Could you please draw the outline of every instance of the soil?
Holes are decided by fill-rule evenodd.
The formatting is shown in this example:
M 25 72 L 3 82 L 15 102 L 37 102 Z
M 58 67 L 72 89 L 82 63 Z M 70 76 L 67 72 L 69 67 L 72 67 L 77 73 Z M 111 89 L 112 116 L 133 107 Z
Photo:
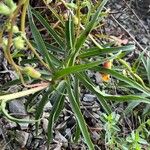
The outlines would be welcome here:
M 124 42 L 124 40 L 128 43 L 136 43 L 136 50 L 126 59 L 131 60 L 136 59 L 137 55 L 146 49 L 150 49 L 150 16 L 147 8 L 143 7 L 142 12 L 138 5 L 143 6 L 139 4 L 132 0 L 110 0 L 106 7 L 106 9 L 110 8 L 110 13 L 108 17 L 105 22 L 105 24 L 102 30 L 104 34 L 116 37 Z M 38 132 L 38 136 L 35 136 L 35 126 L 28 124 L 25 125 L 13 123 L 0 116 L 0 149 L 13 150 L 46 150 L 46 130 L 47 126 L 48 110 L 51 109 L 51 105 L 49 104 L 45 107 L 45 111 L 43 115 L 43 119 Z M 51 144 L 50 149 L 60 150 L 63 149 L 71 150 L 72 149 L 83 149 L 81 150 L 88 149 L 84 143 L 83 139 L 77 144 L 72 144 L 70 140 L 71 136 L 74 131 L 75 119 L 72 112 L 70 110 L 70 106 L 66 102 L 66 108 L 61 115 L 58 122 L 55 124 L 54 137 L 53 143 Z M 90 131 L 92 132 L 93 141 L 96 147 L 95 149 L 100 149 L 105 150 L 106 148 L 104 144 L 100 138 L 99 134 L 102 134 L 101 129 L 99 116 L 102 111 L 99 106 L 99 104 L 96 99 L 97 98 L 84 90 L 83 96 L 82 105 L 82 111 L 84 115 Z M 12 74 L 11 69 L 3 55 L 1 48 L 0 50 L 0 84 L 1 86 L 5 83 L 13 79 L 14 75 Z M 122 109 L 119 105 L 118 111 Z M 129 124 L 132 124 L 132 121 L 129 120 Z M 127 128 L 123 129 L 127 130 Z

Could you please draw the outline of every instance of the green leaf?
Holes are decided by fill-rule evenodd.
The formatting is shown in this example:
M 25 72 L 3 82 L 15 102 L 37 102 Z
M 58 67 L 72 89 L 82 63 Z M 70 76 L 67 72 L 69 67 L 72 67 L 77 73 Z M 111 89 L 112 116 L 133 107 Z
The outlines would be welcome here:
M 139 102 L 132 101 L 134 102 L 130 102 L 126 109 L 123 111 L 122 117 L 125 116 L 126 116 L 131 112 L 133 112 L 133 109 L 141 103 Z
M 14 117 L 10 115 L 6 109 L 6 106 L 7 100 L 3 100 L 1 103 L 1 110 L 4 116 L 8 119 L 14 122 L 21 123 L 34 123 L 38 121 L 40 120 L 33 120 L 19 119 Z
M 132 101 L 136 101 L 137 103 L 141 102 L 145 103 L 150 104 L 150 99 L 146 98 L 142 96 L 132 95 L 127 95 L 123 96 L 117 95 L 105 95 L 105 97 L 104 95 L 105 99 L 113 101 L 114 99 L 114 101 L 123 102 L 128 101 L 128 102 Z
M 76 45 L 76 51 L 78 51 L 81 47 L 85 41 L 87 37 L 95 25 L 95 24 L 98 19 L 100 14 L 108 0 L 103 0 L 100 4 L 97 10 L 93 16 L 92 18 L 87 25 L 85 29 L 81 34 L 77 40 Z M 100 22 L 100 19 L 99 20 Z
M 74 96 L 79 107 L 80 107 L 80 96 L 79 98 L 80 88 L 79 81 L 76 75 L 75 75 L 73 79 L 74 79 Z M 77 143 L 80 137 L 81 132 L 80 129 L 79 125 L 80 124 L 76 123 L 76 127 L 73 140 L 76 144 Z
M 60 115 L 60 114 L 62 111 L 64 107 L 65 97 L 65 95 L 62 95 L 60 101 L 59 105 L 55 111 L 54 122 L 57 121 L 57 120 Z M 66 92 L 62 93 L 65 94 L 65 93 Z M 65 91 L 65 88 L 64 89 Z
M 46 59 L 46 60 L 51 68 L 52 69 L 54 69 L 54 67 L 51 61 L 51 60 L 50 56 L 47 50 L 43 40 L 35 24 L 34 23 L 31 10 L 29 6 L 28 8 L 28 17 L 31 30 L 32 34 L 36 44 L 37 44 L 38 48 L 38 49 L 42 55 L 44 59 L 45 57 Z
M 44 41 L 45 43 L 46 49 L 50 52 L 54 52 L 63 54 L 64 53 L 64 49 L 62 49 L 58 47 L 51 45 L 53 44 L 49 44 L 49 43 Z M 32 44 L 37 50 L 38 48 L 35 42 L 33 41 L 31 41 Z
M 85 64 L 77 65 L 68 67 L 60 70 L 54 73 L 53 78 L 54 80 L 62 77 L 66 75 L 79 72 L 85 70 L 92 68 L 99 65 L 99 64 L 103 63 L 106 59 L 105 59 L 102 60 L 93 62 Z M 108 60 L 112 58 L 112 57 L 108 58 L 107 59 Z
M 60 38 L 58 35 L 50 25 L 45 19 L 46 18 L 43 18 L 41 14 L 33 9 L 32 10 L 33 15 L 40 21 L 40 22 L 47 30 L 50 35 L 51 35 L 63 50 L 65 48 L 65 44 L 64 43 Z
M 101 49 L 97 47 L 91 48 L 86 50 L 82 50 L 82 53 L 78 56 L 81 58 L 85 58 L 93 56 L 102 55 L 102 54 L 115 53 L 121 51 L 131 51 L 135 49 L 135 46 L 133 45 L 129 45 L 127 46 L 117 47 L 105 48 Z
M 35 115 L 35 119 L 38 120 L 41 116 L 43 112 L 44 107 L 48 101 L 48 99 L 52 91 L 52 90 L 51 86 L 47 91 L 48 92 L 45 92 L 43 96 L 36 109 Z M 36 122 L 35 127 L 36 125 L 36 133 L 37 135 L 38 131 L 39 122 Z
M 53 75 L 53 80 L 63 77 L 69 74 L 80 72 L 94 67 L 99 65 L 106 61 L 111 60 L 117 57 L 120 53 L 120 52 L 112 56 L 105 59 L 102 59 L 98 61 L 87 63 L 86 61 L 86 64 L 77 65 L 68 67 L 55 72 Z
M 87 144 L 89 149 L 92 150 L 94 150 L 94 146 L 91 140 L 86 124 L 83 116 L 81 112 L 81 108 L 80 110 L 78 103 L 76 101 L 75 97 L 71 88 L 71 85 L 68 83 L 66 83 L 68 94 L 69 100 L 71 104 L 72 109 L 75 114 L 76 118 L 78 122 L 78 124 L 80 128 L 81 131 L 86 143 Z
M 48 131 L 48 135 L 47 133 L 48 139 L 48 143 L 50 143 L 52 139 L 53 136 L 52 131 L 53 125 L 55 121 L 56 121 L 59 116 L 60 112 L 63 110 L 65 97 L 64 95 L 66 87 L 65 86 L 65 81 L 61 81 L 57 87 L 55 91 L 50 98 L 50 102 L 51 102 L 53 106 L 49 116 Z
M 65 30 L 66 35 L 66 39 L 67 45 L 68 48 L 66 49 L 70 50 L 74 50 L 74 40 L 75 42 L 74 35 L 74 25 L 72 20 L 72 16 L 70 14 L 69 19 L 70 20 L 66 21 L 66 27 L 65 28 L 66 32 Z
M 149 83 L 150 86 L 150 55 L 149 56 L 148 58 L 147 56 L 147 75 Z M 148 53 L 150 54 L 150 52 Z
M 34 101 L 38 99 L 37 98 L 41 93 L 42 95 L 43 91 L 39 91 L 35 93 L 28 97 L 26 103 L 25 101 L 25 106 L 28 112 L 30 112 L 30 109 L 32 109 L 32 107 L 36 106 L 33 104 L 37 103 Z
M 119 74 L 119 73 L 115 71 L 110 69 L 106 69 L 101 67 L 96 68 L 100 71 L 98 72 L 100 72 L 104 73 L 109 74 L 122 81 L 123 81 L 128 84 L 132 87 L 144 93 L 149 96 L 150 96 L 150 92 L 148 91 L 141 85 L 135 81 L 127 77 L 122 75 L 123 74 Z
M 32 120 L 20 119 L 13 117 L 9 115 L 5 108 L 6 108 L 6 103 L 14 99 L 20 98 L 28 95 L 33 94 L 46 88 L 47 88 L 47 85 L 44 86 L 38 87 L 37 87 L 27 90 L 19 92 L 18 92 L 11 94 L 4 95 L 0 96 L 1 104 L 1 109 L 4 115 L 10 120 L 15 122 L 19 122 L 22 123 L 20 122 L 24 123 L 27 122 L 31 123 L 39 121 L 40 120 Z
M 85 87 L 94 94 L 96 95 L 100 103 L 107 114 L 111 114 L 112 111 L 110 106 L 109 105 L 106 101 L 104 97 L 102 92 L 93 85 L 89 78 L 86 74 L 81 73 L 79 74 L 78 72 L 77 77 L 79 78 L 80 82 L 82 82 Z

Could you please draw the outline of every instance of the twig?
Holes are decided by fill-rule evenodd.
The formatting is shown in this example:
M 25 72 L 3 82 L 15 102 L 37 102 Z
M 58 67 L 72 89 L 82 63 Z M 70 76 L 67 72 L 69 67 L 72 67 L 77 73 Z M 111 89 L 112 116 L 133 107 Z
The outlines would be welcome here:
M 112 19 L 126 32 L 132 39 L 136 44 L 142 51 L 145 51 L 146 48 L 143 48 L 140 43 L 136 40 L 132 34 L 128 31 L 127 30 L 113 15 L 111 15 Z M 150 57 L 146 52 L 145 54 L 150 58 Z
M 123 0 L 124 2 L 127 6 L 132 12 L 139 21 L 149 36 L 149 31 L 147 30 L 145 26 L 141 20 L 135 12 L 129 5 L 125 0 Z

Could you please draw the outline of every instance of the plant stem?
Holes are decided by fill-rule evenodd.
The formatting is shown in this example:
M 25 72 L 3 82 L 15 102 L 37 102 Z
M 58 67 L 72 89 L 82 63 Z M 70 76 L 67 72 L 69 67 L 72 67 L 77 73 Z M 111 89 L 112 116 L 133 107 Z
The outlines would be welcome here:
M 26 12 L 29 4 L 29 0 L 26 0 L 23 7 L 21 18 L 21 29 L 22 33 L 25 33 L 25 24 Z
M 27 95 L 32 94 L 39 91 L 44 89 L 48 87 L 49 83 L 41 83 L 41 85 L 37 87 L 24 91 L 19 92 L 10 94 L 0 96 L 0 101 L 7 100 L 7 101 L 10 100 L 16 99 Z

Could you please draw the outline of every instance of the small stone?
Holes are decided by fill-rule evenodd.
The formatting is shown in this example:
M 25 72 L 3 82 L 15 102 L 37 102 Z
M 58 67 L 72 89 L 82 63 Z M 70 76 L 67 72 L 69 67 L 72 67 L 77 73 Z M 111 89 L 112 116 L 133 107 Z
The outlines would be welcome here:
M 143 40 L 141 40 L 143 44 L 146 44 L 150 41 L 145 37 L 143 38 L 141 39 Z
M 29 133 L 28 133 L 24 131 L 22 131 L 16 130 L 16 139 L 19 144 L 23 149 L 27 143 L 28 137 L 29 137 Z
M 28 149 L 32 148 L 30 147 L 33 140 L 33 138 L 34 138 L 32 133 L 29 133 L 28 139 L 26 145 L 27 150 Z
M 48 118 L 49 116 L 49 112 L 43 112 L 42 118 Z
M 56 131 L 56 134 L 55 139 L 58 140 L 58 141 L 63 143 L 63 146 L 67 147 L 68 145 L 68 140 L 64 137 L 66 136 L 64 136 L 58 131 Z
M 96 113 L 93 113 L 93 116 L 97 119 L 101 118 L 100 117 L 100 115 Z
M 93 139 L 96 141 L 100 139 L 100 135 L 95 131 L 93 131 L 92 134 Z
M 9 110 L 12 115 L 16 117 L 22 118 L 27 115 L 27 113 L 25 109 L 25 107 L 22 101 L 18 100 L 14 100 L 10 102 L 9 103 Z
M 96 83 L 98 84 L 102 83 L 102 79 L 100 74 L 101 73 L 97 72 L 95 74 Z
M 93 95 L 89 94 L 85 94 L 83 100 L 84 101 L 89 102 L 94 101 L 96 97 Z
M 43 118 L 42 121 L 42 126 L 45 133 L 47 133 L 48 124 L 48 120 L 45 118 Z
M 47 150 L 47 146 L 46 145 L 42 145 L 38 148 L 41 150 Z
M 44 106 L 44 111 L 48 111 L 51 110 L 52 106 L 50 102 L 46 102 L 48 103 Z
M 17 127 L 17 123 L 16 122 L 12 122 L 12 120 L 10 123 L 6 125 L 7 128 L 12 129 L 16 127 Z
M 89 77 L 93 77 L 94 73 L 93 72 L 88 70 L 87 73 Z
M 0 135 L 2 135 L 2 129 L 0 127 Z
M 20 126 L 21 130 L 25 130 L 29 128 L 28 127 L 29 123 L 18 123 Z M 28 116 L 27 116 L 22 119 L 29 120 L 30 120 L 30 117 Z
M 68 127 L 65 131 L 67 136 L 70 138 L 72 135 L 70 127 L 69 129 Z

